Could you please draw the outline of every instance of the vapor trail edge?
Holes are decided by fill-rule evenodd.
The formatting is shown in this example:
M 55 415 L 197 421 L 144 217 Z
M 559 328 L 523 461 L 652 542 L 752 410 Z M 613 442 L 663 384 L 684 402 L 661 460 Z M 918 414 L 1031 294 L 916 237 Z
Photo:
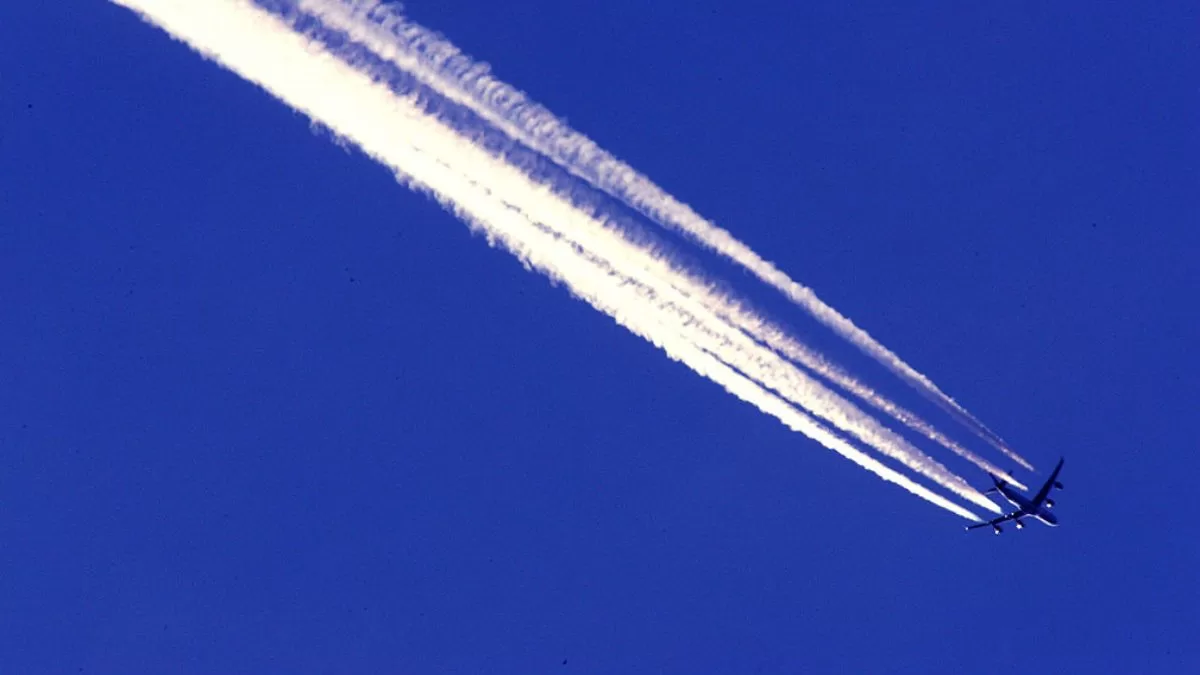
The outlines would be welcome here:
M 446 173 L 436 158 L 422 157 L 419 150 L 397 146 L 406 135 L 382 125 L 362 124 L 373 115 L 387 117 L 386 122 L 428 123 L 417 111 L 396 111 L 401 102 L 361 75 L 279 25 L 275 18 L 243 0 L 207 3 L 199 10 L 191 3 L 166 0 L 114 0 L 119 4 L 135 9 L 161 27 L 359 145 L 372 156 L 406 176 L 421 175 L 421 184 L 461 217 L 481 227 L 524 260 L 553 276 L 564 272 L 540 256 L 561 255 L 552 243 L 540 240 L 534 228 L 494 196 L 480 195 L 480 188 Z M 740 397 L 865 467 L 936 504 L 972 520 L 975 516 L 852 448 L 804 415 L 672 334 L 656 330 L 654 320 L 629 316 L 609 301 L 622 296 L 620 283 L 613 289 L 611 275 L 596 272 L 594 268 L 579 266 L 568 269 L 562 278 L 572 291 L 702 374 L 709 377 Z M 359 98 L 355 105 L 344 104 L 337 88 L 352 90 Z M 376 109 L 365 113 L 357 108 L 370 96 Z M 310 82 L 324 74 L 324 88 L 314 88 Z M 643 305 L 629 304 L 638 311 L 647 311 Z M 239 44 L 238 37 L 253 37 Z M 541 248 L 528 249 L 531 241 Z
M 1007 443 L 934 383 L 847 318 L 819 299 L 813 290 L 797 282 L 730 234 L 707 220 L 628 165 L 612 156 L 584 135 L 576 131 L 520 91 L 493 77 L 487 64 L 476 62 L 440 35 L 406 19 L 398 10 L 371 0 L 294 0 L 295 7 L 350 35 L 418 77 L 447 97 L 469 108 L 516 139 L 541 152 L 566 169 L 661 224 L 681 232 L 710 249 L 734 261 L 777 290 L 955 418 L 1015 462 L 1032 471 L 1032 465 L 1009 447 Z

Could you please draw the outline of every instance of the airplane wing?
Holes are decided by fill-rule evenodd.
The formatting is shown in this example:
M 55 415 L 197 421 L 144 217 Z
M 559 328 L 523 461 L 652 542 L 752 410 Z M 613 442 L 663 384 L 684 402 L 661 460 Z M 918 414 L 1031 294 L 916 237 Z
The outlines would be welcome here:
M 1018 510 L 1002 516 L 1000 516 L 989 521 L 975 524 L 966 527 L 966 530 L 970 530 L 985 527 L 991 527 L 995 528 L 1000 523 L 1017 518 L 1025 514 Z
M 1033 498 L 1031 503 L 1039 507 L 1048 496 L 1052 488 L 1063 465 L 1065 459 L 1061 458 L 1052 473 L 1045 483 Z

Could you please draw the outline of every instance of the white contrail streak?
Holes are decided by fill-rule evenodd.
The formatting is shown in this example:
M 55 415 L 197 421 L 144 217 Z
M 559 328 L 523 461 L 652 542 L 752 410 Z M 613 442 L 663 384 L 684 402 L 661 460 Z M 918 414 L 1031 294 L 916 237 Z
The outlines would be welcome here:
M 769 350 L 764 349 L 740 331 L 732 330 L 710 306 L 696 299 L 694 289 L 703 285 L 683 271 L 672 269 L 667 261 L 604 230 L 595 220 L 582 217 L 576 208 L 552 197 L 519 200 L 521 211 L 538 223 L 560 223 L 570 225 L 559 230 L 560 235 L 578 245 L 582 253 L 599 257 L 614 273 L 646 283 L 678 312 L 687 314 L 690 340 L 753 379 L 853 436 L 984 508 L 999 512 L 996 506 L 952 473 L 853 405 Z M 521 186 L 512 186 L 503 191 L 507 199 L 518 193 Z
M 408 182 L 433 194 L 443 204 L 505 246 L 528 264 L 565 283 L 571 291 L 685 364 L 782 421 L 890 481 L 965 518 L 975 519 L 972 514 L 855 449 L 820 424 L 722 363 L 726 356 L 723 344 L 704 341 L 704 333 L 688 332 L 694 320 L 685 313 L 673 311 L 671 303 L 655 299 L 658 292 L 639 279 L 625 277 L 579 253 L 571 241 L 546 230 L 546 223 L 532 220 L 511 201 L 507 184 L 514 176 L 472 175 L 463 168 L 497 162 L 413 105 L 327 53 L 322 46 L 295 34 L 273 16 L 244 0 L 213 1 L 199 7 L 184 0 L 113 0 L 142 14 L 162 28 L 360 146 L 370 155 L 408 178 Z M 552 196 L 548 189 L 525 180 L 525 191 L 544 198 Z M 734 350 L 732 358 L 742 363 L 744 355 Z
M 559 231 L 586 253 L 600 257 L 619 274 L 646 283 L 654 280 L 656 291 L 676 308 L 689 314 L 689 339 L 765 386 L 844 431 L 979 506 L 999 513 L 998 507 L 959 478 L 883 425 L 776 355 L 758 345 L 714 315 L 713 307 L 729 305 L 728 301 L 707 292 L 704 283 L 670 266 L 670 262 L 647 248 L 631 245 L 615 227 L 608 227 L 595 216 L 585 212 L 586 205 L 573 204 L 548 191 L 556 186 L 531 184 L 530 179 L 498 159 L 475 157 L 454 162 L 464 172 L 487 172 L 481 179 L 521 209 L 530 219 Z M 350 62 L 359 71 L 384 81 L 382 74 L 370 72 L 368 63 Z M 441 151 L 443 157 L 465 152 L 461 149 Z M 474 143 L 481 139 L 479 130 L 468 131 Z M 704 296 L 705 302 L 697 302 L 695 296 Z
M 559 228 L 585 251 L 599 254 L 617 267 L 619 273 L 644 279 L 647 273 L 694 300 L 672 299 L 673 304 L 685 306 L 691 315 L 715 314 L 720 321 L 729 323 L 833 381 L 991 472 L 1019 483 L 991 464 L 974 455 L 919 418 L 882 397 L 838 369 L 816 353 L 713 289 L 711 285 L 672 267 L 667 259 L 645 247 L 634 247 L 613 231 L 620 229 L 597 222 L 597 217 L 583 213 L 587 204 L 570 204 L 541 192 L 519 201 L 533 220 Z M 723 326 L 702 332 L 711 350 L 713 339 L 721 346 L 720 358 L 842 430 L 984 508 L 998 512 L 997 507 L 961 479 L 850 403 L 770 352 L 760 348 L 739 331 Z M 351 52 L 341 55 L 353 67 L 379 81 L 388 81 L 388 73 L 374 71 L 372 58 Z M 527 176 L 505 182 L 503 192 L 507 197 L 529 188 Z M 484 146 L 490 145 L 480 129 L 454 129 Z M 294 13 L 284 17 L 298 33 L 304 31 L 295 23 L 301 16 Z M 492 170 L 488 179 L 494 185 L 500 172 Z M 478 167 L 480 162 L 474 161 L 461 166 Z M 691 324 L 694 330 L 702 330 L 699 323 Z
M 880 363 L 1010 458 L 1030 470 L 1032 466 L 982 423 L 925 377 L 848 319 L 819 299 L 812 290 L 798 283 L 725 231 L 711 223 L 648 179 L 512 87 L 492 77 L 488 65 L 475 62 L 446 39 L 404 18 L 400 13 L 373 0 L 291 0 L 296 10 L 320 19 L 323 24 L 341 32 L 412 75 L 453 102 L 466 107 L 514 139 L 548 157 L 565 169 L 665 226 L 679 230 L 713 250 L 737 262 L 809 312 L 814 317 Z M 941 434 L 914 414 L 888 401 L 845 373 L 832 369 L 820 374 L 916 430 L 989 471 L 1011 477 Z

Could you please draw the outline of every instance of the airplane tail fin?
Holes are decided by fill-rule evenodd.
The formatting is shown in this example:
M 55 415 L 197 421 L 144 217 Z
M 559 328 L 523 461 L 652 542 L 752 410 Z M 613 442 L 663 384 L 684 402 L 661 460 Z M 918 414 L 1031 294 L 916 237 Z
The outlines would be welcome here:
M 987 472 L 988 477 L 990 478 L 993 484 L 992 486 L 983 491 L 983 494 L 998 494 L 1001 492 L 1000 488 L 1010 484 L 1006 480 L 990 472 Z M 1012 475 L 1013 471 L 1008 474 Z
M 987 474 L 995 486 L 985 491 L 985 493 L 992 492 L 996 492 L 999 486 L 1010 485 L 1009 481 L 1006 480 L 989 472 Z M 1009 477 L 1015 475 L 1016 471 L 1017 470 L 1013 469 L 1008 472 Z

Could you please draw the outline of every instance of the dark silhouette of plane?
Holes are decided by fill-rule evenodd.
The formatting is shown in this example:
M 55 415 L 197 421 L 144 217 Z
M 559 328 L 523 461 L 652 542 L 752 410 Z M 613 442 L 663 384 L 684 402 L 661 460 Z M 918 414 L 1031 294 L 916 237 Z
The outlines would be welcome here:
M 1003 531 L 999 524 L 1012 519 L 1017 529 L 1025 527 L 1022 518 L 1028 517 L 1038 520 L 1047 525 L 1056 526 L 1059 520 L 1050 510 L 1055 504 L 1053 500 L 1048 498 L 1051 490 L 1055 488 L 1062 489 L 1064 485 L 1056 480 L 1065 460 L 1061 459 L 1048 479 L 1032 499 L 1027 499 L 1013 486 L 1005 481 L 989 473 L 990 477 L 995 485 L 984 493 L 998 493 L 1018 509 L 1017 510 L 989 521 L 967 526 L 967 530 L 990 526 L 997 535 Z

